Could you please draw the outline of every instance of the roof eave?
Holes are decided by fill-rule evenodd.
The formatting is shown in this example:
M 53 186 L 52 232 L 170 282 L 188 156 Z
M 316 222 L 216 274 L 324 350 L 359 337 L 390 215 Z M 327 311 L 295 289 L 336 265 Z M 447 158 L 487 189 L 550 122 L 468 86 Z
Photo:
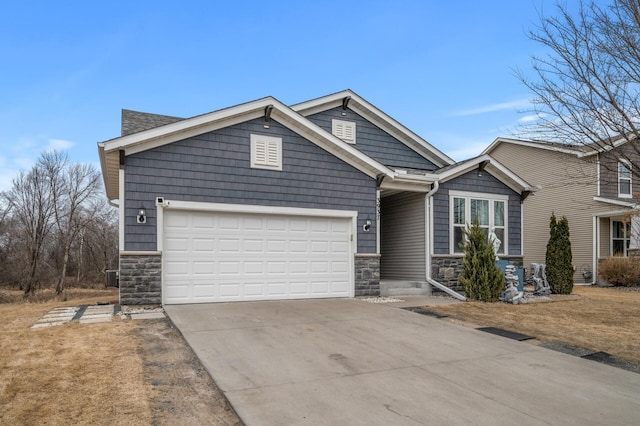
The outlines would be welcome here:
M 457 167 L 453 167 L 440 174 L 440 182 L 445 182 L 473 170 L 478 168 L 481 163 L 485 162 L 486 166 L 485 170 L 498 179 L 517 193 L 530 192 L 536 191 L 536 189 L 488 154 L 484 154 L 464 162 Z
M 393 171 L 380 163 L 372 159 L 305 118 L 274 98 L 269 97 L 173 123 L 103 142 L 98 144 L 102 170 L 108 199 L 117 199 L 119 190 L 119 162 L 114 163 L 114 158 L 119 161 L 119 151 L 124 150 L 126 155 L 130 155 L 220 128 L 259 117 L 264 114 L 264 108 L 270 105 L 274 107 L 272 111 L 272 118 L 297 133 L 302 135 L 311 141 L 369 176 L 374 178 L 380 174 L 393 177 Z

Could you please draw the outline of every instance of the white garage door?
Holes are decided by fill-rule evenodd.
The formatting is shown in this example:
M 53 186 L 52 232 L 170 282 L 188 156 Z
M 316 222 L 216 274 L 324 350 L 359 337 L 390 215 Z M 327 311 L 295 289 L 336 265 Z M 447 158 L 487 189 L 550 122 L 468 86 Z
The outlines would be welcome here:
M 167 210 L 164 214 L 163 271 L 163 301 L 167 304 L 280 299 L 292 299 L 352 296 L 351 219 L 347 218 L 325 218 L 298 216 L 177 211 Z

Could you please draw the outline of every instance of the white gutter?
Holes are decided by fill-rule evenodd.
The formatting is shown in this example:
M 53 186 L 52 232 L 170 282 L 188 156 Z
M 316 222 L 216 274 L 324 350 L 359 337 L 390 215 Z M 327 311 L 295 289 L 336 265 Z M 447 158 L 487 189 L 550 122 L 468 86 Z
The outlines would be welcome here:
M 428 232 L 425 232 L 426 264 L 426 269 L 425 274 L 427 282 L 431 285 L 459 300 L 465 301 L 468 299 L 463 295 L 438 282 L 431 278 L 431 238 L 433 234 L 433 230 L 431 224 L 431 212 L 432 204 L 430 201 L 432 197 L 439 189 L 439 182 L 436 180 L 433 187 L 425 196 L 425 230 Z

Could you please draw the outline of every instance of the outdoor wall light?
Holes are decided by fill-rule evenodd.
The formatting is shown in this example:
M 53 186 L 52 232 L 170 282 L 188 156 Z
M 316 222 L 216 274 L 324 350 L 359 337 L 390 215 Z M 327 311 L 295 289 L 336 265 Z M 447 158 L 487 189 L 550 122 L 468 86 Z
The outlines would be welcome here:
M 369 232 L 371 227 L 371 223 L 372 223 L 370 218 L 367 218 L 364 225 L 363 226 L 363 231 L 365 232 Z
M 484 160 L 486 161 L 483 161 L 478 164 L 477 175 L 478 177 L 482 177 L 484 172 L 485 168 L 489 162 L 490 161 Z
M 137 223 L 142 224 L 146 223 L 146 211 L 144 207 L 142 206 L 138 209 L 137 216 Z
M 352 99 L 350 98 L 352 97 L 348 96 L 342 99 L 342 111 L 341 115 L 344 116 L 348 115 L 346 113 L 346 112 L 349 102 Z
M 271 114 L 273 109 L 273 105 L 269 105 L 265 107 L 265 112 L 263 126 L 265 129 L 269 129 L 270 128 Z

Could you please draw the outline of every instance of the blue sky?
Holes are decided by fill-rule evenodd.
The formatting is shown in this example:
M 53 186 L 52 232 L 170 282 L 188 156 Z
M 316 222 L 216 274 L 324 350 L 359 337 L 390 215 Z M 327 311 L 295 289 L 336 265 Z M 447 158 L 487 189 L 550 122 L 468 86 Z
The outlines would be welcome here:
M 545 54 L 541 47 L 528 39 L 525 32 L 539 22 L 539 13 L 554 13 L 556 0 L 358 1 L 187 1 L 111 1 L 106 2 L 46 1 L 9 2 L 3 5 L 0 21 L 0 190 L 7 190 L 18 169 L 29 169 L 43 149 L 64 149 L 72 161 L 99 164 L 96 143 L 119 135 L 121 108 L 185 117 L 196 115 L 270 95 L 289 105 L 350 88 L 453 158 L 460 160 L 476 155 L 498 136 L 507 136 L 526 115 L 530 94 L 514 74 L 515 69 L 529 72 L 531 55 Z

